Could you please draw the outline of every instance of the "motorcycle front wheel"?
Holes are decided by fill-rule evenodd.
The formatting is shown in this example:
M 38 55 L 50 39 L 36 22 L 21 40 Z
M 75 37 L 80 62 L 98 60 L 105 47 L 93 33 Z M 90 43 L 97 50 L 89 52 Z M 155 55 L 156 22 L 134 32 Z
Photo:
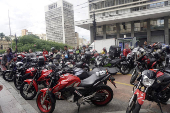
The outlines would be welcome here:
M 14 76 L 12 71 L 8 71 L 10 72 L 4 72 L 3 75 L 3 79 L 9 82 L 13 81 L 14 80 Z
M 128 65 L 121 65 L 120 69 L 120 73 L 123 73 L 121 74 L 126 75 L 130 73 L 131 69 Z
M 138 76 L 137 70 L 135 68 L 134 70 L 131 77 L 130 81 L 130 85 L 131 83 L 133 85 Z
M 35 87 L 33 85 L 29 88 L 29 84 L 27 82 L 25 82 L 21 85 L 21 87 L 20 87 L 20 93 L 22 97 L 23 97 L 25 100 L 32 100 L 36 95 L 37 93 Z M 29 89 L 28 88 L 29 88 Z M 28 91 L 27 91 L 28 90 Z
M 134 95 L 134 96 L 130 105 L 128 105 L 128 107 L 126 111 L 126 113 L 139 113 L 140 109 L 141 109 L 141 105 L 137 102 L 137 95 Z
M 17 89 L 20 90 L 21 84 L 22 86 L 23 81 L 19 76 L 18 78 L 16 74 L 14 77 L 14 84 Z
M 52 113 L 54 111 L 55 107 L 55 99 L 53 99 L 51 95 L 47 95 L 44 101 L 44 103 L 42 102 L 43 100 L 43 94 L 44 93 L 40 92 L 37 97 L 37 101 L 36 99 L 37 105 L 39 109 L 42 113 Z
M 103 85 L 102 86 L 98 86 L 96 89 L 96 96 L 95 94 L 94 99 L 93 97 L 91 101 L 94 105 L 99 106 L 104 106 L 108 104 L 113 98 L 113 91 L 109 86 Z

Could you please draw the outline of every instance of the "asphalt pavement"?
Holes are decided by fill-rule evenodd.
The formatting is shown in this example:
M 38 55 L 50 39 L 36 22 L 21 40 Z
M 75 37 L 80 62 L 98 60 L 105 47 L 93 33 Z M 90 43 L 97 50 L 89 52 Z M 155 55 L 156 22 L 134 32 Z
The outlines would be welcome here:
M 129 100 L 132 95 L 132 90 L 133 86 L 131 85 L 130 85 L 129 81 L 131 77 L 131 75 L 130 74 L 126 75 L 123 75 L 119 73 L 115 75 L 112 75 L 115 77 L 116 81 L 117 88 L 116 88 L 109 82 L 106 84 L 108 85 L 113 89 L 113 93 L 114 93 L 113 99 L 107 106 L 101 107 L 97 107 L 94 105 L 87 104 L 83 105 L 81 105 L 80 112 L 81 113 L 125 113 L 128 103 Z M 56 106 L 54 112 L 55 113 L 77 113 L 78 108 L 76 104 L 77 103 L 71 103 L 65 100 L 56 100 Z M 156 104 L 151 102 L 145 101 L 143 106 L 142 107 L 141 113 L 160 113 L 160 111 Z M 26 100 L 27 103 L 32 106 L 32 110 L 33 109 L 39 113 L 40 113 L 37 106 L 36 102 L 36 98 L 32 99 L 34 100 Z M 170 105 L 163 106 L 164 113 L 170 113 Z M 13 82 L 9 82 L 9 84 L 14 88 L 12 89 L 16 89 Z M 44 88 L 40 86 L 39 89 Z M 19 92 L 17 89 L 18 94 L 19 96 Z M 32 113 L 34 113 L 33 111 Z

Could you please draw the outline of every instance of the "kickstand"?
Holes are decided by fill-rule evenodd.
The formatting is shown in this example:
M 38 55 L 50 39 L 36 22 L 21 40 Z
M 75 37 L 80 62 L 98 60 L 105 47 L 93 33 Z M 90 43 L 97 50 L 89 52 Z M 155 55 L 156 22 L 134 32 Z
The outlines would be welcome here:
M 160 102 L 158 104 L 159 108 L 160 106 L 161 113 L 163 113 L 162 108 Z

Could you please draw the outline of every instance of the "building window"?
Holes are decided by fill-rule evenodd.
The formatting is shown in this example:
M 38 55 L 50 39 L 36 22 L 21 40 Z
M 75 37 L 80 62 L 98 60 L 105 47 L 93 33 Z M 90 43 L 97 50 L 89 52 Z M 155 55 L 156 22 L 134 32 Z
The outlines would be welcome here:
M 124 23 L 120 24 L 120 33 L 126 33 L 131 32 L 131 23 Z
M 106 34 L 109 35 L 116 34 L 117 32 L 115 23 L 114 25 L 106 25 Z
M 154 19 L 150 21 L 151 30 L 162 29 L 164 28 L 164 19 Z
M 134 31 L 146 31 L 147 29 L 147 22 L 143 21 L 138 21 L 140 22 L 135 22 L 134 25 Z
M 103 26 L 97 26 L 96 31 L 97 31 L 96 35 L 99 36 L 103 36 Z

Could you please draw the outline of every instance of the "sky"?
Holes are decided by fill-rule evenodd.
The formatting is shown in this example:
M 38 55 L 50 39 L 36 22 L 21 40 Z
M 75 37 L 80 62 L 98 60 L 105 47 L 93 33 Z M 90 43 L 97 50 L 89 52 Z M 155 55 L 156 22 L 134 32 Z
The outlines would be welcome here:
M 11 27 L 11 34 L 14 35 L 20 36 L 21 35 L 21 31 L 22 29 L 26 29 L 30 32 L 33 32 L 33 34 L 37 34 L 46 33 L 45 16 L 44 6 L 48 5 L 57 1 L 58 0 L 0 0 L 0 15 L 1 13 L 0 20 L 0 32 L 3 32 L 7 37 L 10 33 L 9 27 L 8 10 L 9 10 L 10 19 Z M 66 0 L 74 5 L 74 20 L 76 21 L 88 19 L 88 7 L 87 1 L 89 0 Z M 83 29 L 79 27 L 75 27 L 75 32 L 78 32 L 80 37 L 80 38 L 84 38 L 88 40 L 90 40 L 90 32 L 87 30 Z

